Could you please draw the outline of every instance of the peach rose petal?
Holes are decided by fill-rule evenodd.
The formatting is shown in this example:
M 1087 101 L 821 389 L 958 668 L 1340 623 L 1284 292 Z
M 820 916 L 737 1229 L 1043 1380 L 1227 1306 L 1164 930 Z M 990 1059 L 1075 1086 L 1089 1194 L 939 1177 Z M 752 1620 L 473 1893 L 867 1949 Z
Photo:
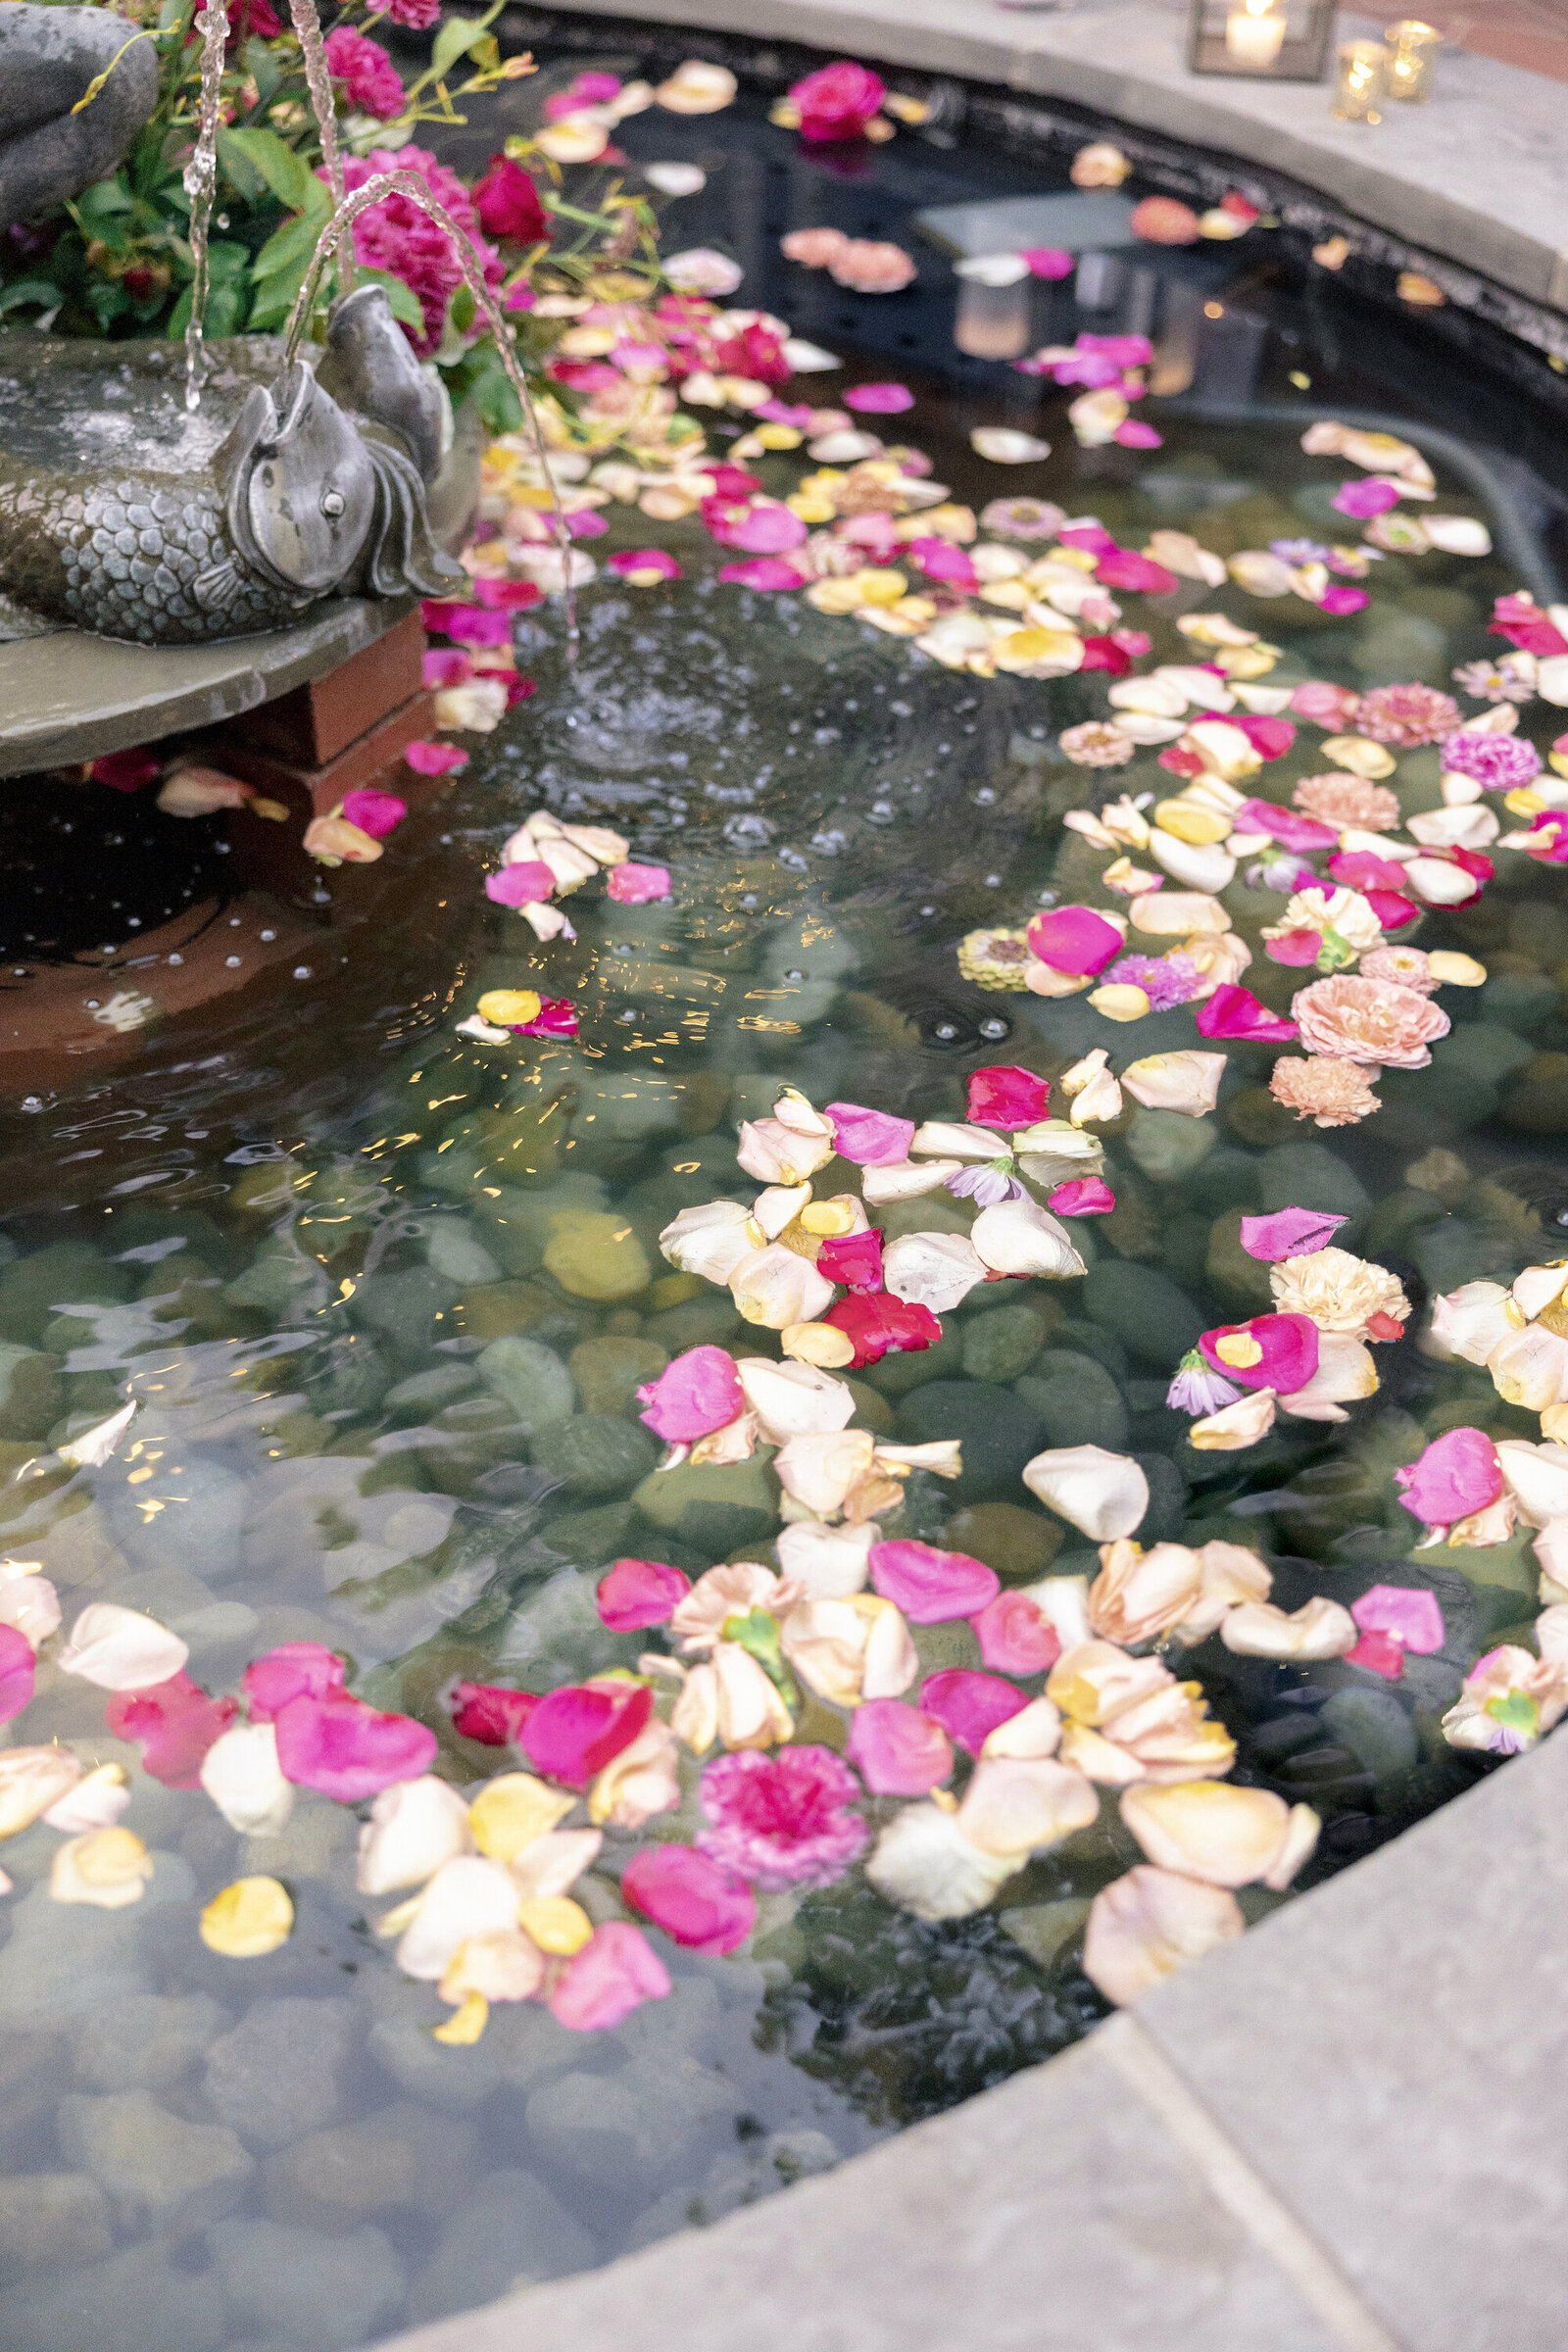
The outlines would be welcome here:
M 1165 1869 L 1141 1864 L 1102 1889 L 1094 1899 L 1084 1936 L 1083 1968 L 1102 1994 L 1117 2006 L 1128 2006 L 1175 1972 L 1244 1933 L 1245 1919 L 1232 1892 Z

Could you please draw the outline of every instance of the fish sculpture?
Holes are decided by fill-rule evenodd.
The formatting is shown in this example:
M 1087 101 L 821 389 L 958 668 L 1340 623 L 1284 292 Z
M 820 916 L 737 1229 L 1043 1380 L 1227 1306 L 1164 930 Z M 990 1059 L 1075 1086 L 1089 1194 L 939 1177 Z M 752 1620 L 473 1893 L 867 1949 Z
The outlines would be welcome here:
M 450 514 L 451 414 L 443 386 L 417 363 L 379 285 L 364 285 L 334 304 L 325 342 L 285 367 L 279 338 L 259 335 L 213 341 L 199 409 L 186 411 L 181 345 L 79 342 L 25 333 L 0 335 L 0 636 L 32 636 L 63 626 L 160 647 L 207 642 L 291 625 L 327 596 L 443 595 L 466 588 L 466 573 L 434 540 L 426 511 L 427 492 Z

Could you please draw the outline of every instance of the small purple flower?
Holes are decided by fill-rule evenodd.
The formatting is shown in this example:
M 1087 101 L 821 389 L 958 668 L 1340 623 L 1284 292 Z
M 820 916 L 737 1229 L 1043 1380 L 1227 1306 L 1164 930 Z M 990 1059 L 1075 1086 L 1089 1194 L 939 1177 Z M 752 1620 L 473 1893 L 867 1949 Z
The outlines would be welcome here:
M 1534 689 L 1510 655 L 1495 662 L 1476 661 L 1455 669 L 1451 675 L 1467 696 L 1492 702 L 1511 701 L 1518 704 L 1534 700 Z
M 1166 1407 L 1196 1417 L 1204 1417 L 1238 1401 L 1241 1392 L 1209 1367 L 1197 1350 L 1190 1350 L 1181 1360 L 1167 1393 Z
M 1504 791 L 1529 785 L 1540 772 L 1543 764 L 1540 753 L 1532 743 L 1515 735 L 1461 730 L 1446 737 L 1441 756 L 1445 769 L 1466 775 L 1489 790 Z
M 1332 549 L 1308 538 L 1280 538 L 1269 542 L 1270 553 L 1292 566 L 1300 566 L 1316 563 L 1329 564 L 1333 553 Z
M 1117 959 L 1103 975 L 1104 981 L 1141 987 L 1149 999 L 1151 1011 L 1161 1011 L 1190 1001 L 1202 985 L 1198 968 L 1190 956 L 1178 951 L 1160 958 L 1132 953 Z
M 1007 1171 L 1012 1163 L 1008 1160 L 962 1168 L 945 1180 L 946 1187 L 955 1197 L 974 1199 L 982 1209 L 1010 1200 L 1028 1198 L 1025 1187 Z

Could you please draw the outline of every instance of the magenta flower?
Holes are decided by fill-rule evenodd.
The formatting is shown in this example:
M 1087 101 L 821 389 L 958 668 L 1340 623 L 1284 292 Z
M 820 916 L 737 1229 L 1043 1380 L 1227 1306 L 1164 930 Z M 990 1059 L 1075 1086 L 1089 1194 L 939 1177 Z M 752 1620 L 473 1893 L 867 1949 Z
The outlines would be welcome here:
M 1166 1393 L 1167 1409 L 1186 1413 L 1195 1418 L 1206 1417 L 1240 1400 L 1241 1392 L 1229 1381 L 1210 1370 L 1197 1350 L 1191 1350 L 1181 1361 Z
M 667 1843 L 645 1848 L 634 1855 L 623 1872 L 620 1884 L 623 1898 L 682 1946 L 714 1956 L 732 1952 L 752 1932 L 756 1922 L 756 1899 L 747 1881 L 690 1845 Z
M 1179 585 L 1178 577 L 1156 562 L 1134 551 L 1117 548 L 1102 557 L 1097 565 L 1096 578 L 1106 588 L 1154 595 L 1173 592 Z
M 521 166 L 502 153 L 493 154 L 482 176 L 473 184 L 472 201 L 485 233 L 501 242 L 528 245 L 549 241 L 552 221 L 542 203 L 533 179 Z
M 1177 952 L 1165 956 L 1152 956 L 1137 953 L 1120 956 L 1104 971 L 1104 982 L 1129 984 L 1142 989 L 1149 998 L 1151 1011 L 1163 1011 L 1192 999 L 1202 983 L 1197 966 L 1187 955 Z
M 631 1558 L 618 1559 L 597 1587 L 597 1603 L 602 1622 L 612 1632 L 634 1631 L 664 1623 L 691 1589 L 689 1578 L 679 1568 L 663 1563 Z
M 605 1683 L 559 1687 L 542 1697 L 519 1730 L 518 1744 L 541 1773 L 581 1789 L 642 1733 L 653 1711 L 653 1691 L 645 1683 Z
M 717 1345 L 702 1345 L 690 1349 L 670 1362 L 656 1380 L 637 1389 L 638 1401 L 648 1407 L 638 1417 L 660 1437 L 670 1443 L 691 1443 L 730 1423 L 745 1409 L 745 1395 L 731 1354 Z
M 1201 1335 L 1198 1347 L 1211 1369 L 1249 1389 L 1271 1388 L 1286 1396 L 1306 1386 L 1318 1368 L 1319 1337 L 1317 1326 L 1304 1314 L 1278 1313 L 1259 1316 L 1237 1326 L 1218 1327 Z
M 1263 941 L 1265 952 L 1270 959 L 1287 966 L 1301 967 L 1315 963 L 1323 944 L 1321 932 L 1304 927 Z
M 555 886 L 553 870 L 542 860 L 525 859 L 503 865 L 498 871 L 484 877 L 485 896 L 495 904 L 514 908 L 549 901 Z
M 992 1065 L 972 1071 L 968 1079 L 966 1116 L 969 1121 L 982 1126 L 1009 1131 L 1030 1127 L 1048 1116 L 1050 1082 L 1016 1065 Z
M 338 1690 L 321 1696 L 303 1694 L 290 1699 L 275 1716 L 278 1761 L 285 1779 L 344 1802 L 356 1803 L 397 1783 L 416 1779 L 429 1769 L 438 1749 L 434 1733 L 405 1715 L 384 1713 Z
M 345 1673 L 344 1661 L 325 1645 L 307 1641 L 280 1644 L 249 1663 L 241 1679 L 251 1722 L 273 1722 L 282 1707 L 298 1696 L 323 1697 L 342 1690 Z
M 1286 1042 L 1298 1036 L 1297 1022 L 1274 1014 L 1249 990 L 1237 983 L 1221 983 L 1195 1010 L 1195 1021 L 1200 1035 L 1211 1038 L 1268 1042 Z M 1318 934 L 1307 934 L 1317 943 Z M 1270 948 L 1283 943 L 1269 942 Z
M 866 414 L 899 414 L 911 409 L 914 404 L 914 395 L 905 386 L 895 382 L 879 382 L 853 386 L 842 395 L 844 408 Z
M 543 602 L 543 593 L 534 582 L 481 576 L 472 583 L 479 605 L 492 611 L 513 612 L 529 610 Z
M 1336 852 L 1328 861 L 1330 876 L 1350 888 L 1364 892 L 1369 889 L 1397 890 L 1404 878 L 1402 866 L 1396 861 L 1368 852 Z
M 721 582 L 766 592 L 795 590 L 807 585 L 806 575 L 778 556 L 761 556 L 751 561 L 722 565 L 719 575 Z
M 1048 1208 L 1056 1216 L 1073 1216 L 1109 1213 L 1115 1209 L 1115 1196 L 1100 1176 L 1069 1180 L 1055 1188 L 1048 1198 Z
M 882 1290 L 882 1234 L 880 1228 L 872 1227 L 863 1232 L 832 1237 L 823 1241 L 816 1256 L 817 1270 L 829 1281 L 843 1285 L 853 1292 L 876 1293 Z
M 452 1688 L 451 1700 L 454 1729 L 463 1737 L 488 1746 L 506 1746 L 516 1740 L 522 1727 L 539 1702 L 538 1695 L 522 1690 L 460 1681 Z
M 405 111 L 404 87 L 384 49 L 349 25 L 340 25 L 325 37 L 324 52 L 331 77 L 341 83 L 350 108 L 383 120 L 391 120 Z
M 726 532 L 726 543 L 754 556 L 777 556 L 785 554 L 803 544 L 808 534 L 808 525 L 787 507 L 780 505 L 758 505 L 751 508 L 740 521 Z
M 370 14 L 386 14 L 393 23 L 412 30 L 427 30 L 437 23 L 440 12 L 440 0 L 368 0 Z M 253 30 L 261 29 L 253 22 Z
M 1011 1683 L 994 1675 L 966 1669 L 947 1669 L 927 1677 L 920 1690 L 920 1708 L 971 1755 L 978 1755 L 988 1736 L 1028 1704 L 1025 1694 Z
M 466 683 L 474 674 L 472 661 L 457 646 L 427 649 L 422 658 L 422 684 L 427 690 L 438 691 Z
M 105 1725 L 113 1736 L 141 1744 L 143 1769 L 165 1786 L 191 1789 L 199 1786 L 200 1765 L 210 1747 L 238 1717 L 238 1702 L 230 1696 L 211 1697 L 182 1671 L 162 1683 L 136 1690 L 112 1693 L 105 1706 Z
M 620 577 L 631 577 L 638 585 L 651 584 L 654 579 L 671 580 L 681 577 L 681 567 L 677 561 L 662 550 L 620 551 L 608 559 L 607 568 Z
M 612 902 L 627 905 L 652 904 L 669 899 L 673 892 L 668 868 L 627 860 L 610 869 L 607 878 L 607 894 Z
M 1383 1634 L 1417 1654 L 1429 1654 L 1442 1649 L 1446 1635 L 1442 1609 L 1436 1595 L 1427 1590 L 1377 1584 L 1351 1605 L 1350 1614 L 1363 1633 Z
M 469 755 L 454 746 L 431 741 L 416 740 L 406 746 L 403 753 L 404 761 L 415 773 L 429 777 L 439 776 L 460 770 L 468 763 Z
M 0 1622 L 0 1725 L 9 1722 L 25 1708 L 33 1694 L 36 1667 L 32 1645 L 23 1634 L 11 1625 Z
M 1315 600 L 1320 610 L 1333 616 L 1345 616 L 1363 610 L 1369 601 L 1367 591 L 1357 586 L 1342 583 L 1330 583 Z
M 423 334 L 405 328 L 419 357 L 428 359 L 440 347 L 451 298 L 463 276 L 446 232 L 406 197 L 392 194 L 359 216 L 352 229 L 356 259 L 367 269 L 384 270 L 407 284 L 419 303 L 423 320 Z M 499 286 L 506 275 L 499 256 L 484 238 L 465 183 L 430 153 L 410 144 L 394 152 L 377 150 L 365 157 L 346 156 L 343 163 L 345 189 L 352 194 L 371 178 L 390 172 L 416 172 L 472 242 L 488 285 Z M 382 62 L 390 81 L 397 79 L 382 51 L 365 42 Z M 402 89 L 393 112 L 402 111 Z
M 1237 831 L 1264 832 L 1290 852 L 1303 856 L 1337 847 L 1339 835 L 1336 829 L 1268 801 L 1254 798 L 1245 802 L 1235 812 L 1233 820 Z
M 1353 518 L 1364 519 L 1389 512 L 1398 504 L 1400 493 L 1393 482 L 1374 476 L 1342 482 L 1331 503 L 1334 510 Z
M 908 541 L 906 552 L 927 577 L 964 591 L 975 589 L 979 584 L 971 560 L 963 549 L 936 536 L 928 536 Z
M 1057 534 L 1060 544 L 1100 558 L 1115 553 L 1117 544 L 1110 533 L 1098 523 L 1082 523 L 1065 526 Z
M 798 113 L 801 139 L 814 143 L 863 137 L 867 124 L 877 116 L 886 96 L 886 86 L 875 73 L 853 61 L 838 61 L 808 74 L 790 88 L 788 95 Z
M 514 1035 L 529 1037 L 574 1036 L 577 1032 L 578 1022 L 575 1006 L 570 1000 L 543 998 L 539 1014 L 530 1022 L 511 1025 Z
M 992 1568 L 965 1553 L 941 1549 L 912 1539 L 896 1539 L 873 1544 L 869 1553 L 870 1582 L 877 1592 L 900 1608 L 909 1622 L 922 1626 L 974 1615 L 998 1596 L 1000 1581 Z
M 1026 1677 L 1049 1671 L 1062 1650 L 1058 1634 L 1033 1598 L 1025 1592 L 1004 1591 L 971 1620 L 985 1665 L 1007 1675 Z
M 458 605 L 453 607 L 445 624 L 447 633 L 454 639 L 464 644 L 486 648 L 511 647 L 513 622 L 507 610 L 480 605 L 472 607 Z
M 907 1158 L 915 1130 L 914 1122 L 848 1102 L 829 1102 L 825 1113 L 833 1123 L 835 1148 L 840 1156 L 861 1166 L 881 1166 L 901 1163 Z
M 1030 248 L 1022 250 L 1021 257 L 1027 265 L 1032 274 L 1048 280 L 1061 280 L 1072 274 L 1076 267 L 1076 257 L 1068 250 L 1056 248 Z
M 920 1351 L 940 1341 L 943 1329 L 937 1317 L 925 1306 L 885 1294 L 852 1293 L 829 1307 L 819 1320 L 844 1332 L 856 1349 L 850 1370 L 878 1361 L 888 1351 Z
M 1467 775 L 1488 790 L 1507 790 L 1530 786 L 1543 767 L 1542 758 L 1534 744 L 1518 736 L 1461 729 L 1446 737 L 1443 747 L 1443 764 L 1446 769 Z
M 772 1755 L 757 1749 L 738 1750 L 713 1759 L 702 1773 L 700 1802 L 708 1823 L 698 1838 L 699 1849 L 735 1871 L 762 1891 L 779 1891 L 795 1886 L 828 1886 L 858 1859 L 869 1838 L 865 1823 L 849 1808 L 860 1792 L 853 1773 L 831 1750 L 815 1745 L 789 1744 Z
M 341 808 L 344 817 L 374 839 L 386 839 L 408 814 L 408 803 L 395 795 L 371 788 L 361 788 L 346 795 Z
M 1470 1426 L 1450 1430 L 1429 1444 L 1415 1464 L 1395 1469 L 1401 1505 L 1426 1524 L 1446 1526 L 1482 1510 L 1497 1499 L 1503 1486 L 1501 1467 L 1494 1443 L 1483 1432 Z
M 548 2005 L 558 2024 L 574 2031 L 613 2030 L 647 2000 L 666 1997 L 673 1988 L 666 1969 L 639 1930 L 625 1922 L 610 1921 L 598 1927 L 586 1944 L 573 1954 L 548 1993 Z
M 1299 1254 L 1313 1253 L 1329 1246 L 1339 1228 L 1348 1221 L 1347 1216 L 1291 1206 L 1267 1215 L 1242 1217 L 1240 1229 L 1241 1244 L 1246 1253 L 1261 1261 L 1277 1261 Z
M 1072 977 L 1097 976 L 1123 949 L 1122 933 L 1094 910 L 1083 906 L 1069 906 L 1041 912 L 1028 925 L 1027 944 L 1032 955 L 1061 974 Z
M 920 1710 L 897 1698 L 864 1701 L 852 1716 L 846 1751 L 869 1789 L 875 1794 L 924 1796 L 950 1777 L 954 1762 L 952 1746 L 944 1730 Z
M 1399 1642 L 1379 1631 L 1364 1632 L 1360 1640 L 1344 1655 L 1346 1663 L 1361 1667 L 1391 1681 L 1401 1680 L 1403 1673 L 1404 1649 Z

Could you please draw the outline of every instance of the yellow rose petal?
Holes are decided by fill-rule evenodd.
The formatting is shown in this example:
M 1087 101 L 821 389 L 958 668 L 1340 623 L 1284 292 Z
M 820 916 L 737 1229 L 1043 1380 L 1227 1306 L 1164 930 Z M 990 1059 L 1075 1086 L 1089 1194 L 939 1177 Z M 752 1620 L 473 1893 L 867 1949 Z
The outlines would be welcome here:
M 1471 988 L 1483 986 L 1488 976 L 1487 966 L 1463 953 L 1438 950 L 1429 954 L 1428 962 L 1430 976 L 1440 984 Z
M 558 1956 L 571 1956 L 589 1940 L 593 1932 L 592 1922 L 579 1904 L 564 1896 L 538 1896 L 526 1898 L 519 1904 L 518 1921 L 523 1930 L 543 1951 Z
M 482 1855 L 508 1863 L 539 1837 L 555 1829 L 575 1802 L 572 1796 L 551 1788 L 529 1774 L 517 1772 L 502 1776 L 481 1791 L 468 1810 L 469 1827 Z
M 855 1225 L 854 1211 L 844 1202 L 832 1200 L 809 1203 L 802 1210 L 799 1221 L 805 1232 L 821 1237 L 840 1237 L 852 1231 Z
M 859 600 L 862 605 L 880 607 L 896 605 L 908 593 L 908 583 L 904 573 L 892 568 L 865 567 L 853 577 L 860 592 Z
M 1320 747 L 1324 756 L 1336 764 L 1368 780 L 1378 780 L 1394 773 L 1396 762 L 1386 747 L 1368 738 L 1356 735 L 1343 735 L 1326 739 Z
M 837 1369 L 854 1362 L 855 1347 L 849 1336 L 834 1326 L 817 1323 L 804 1323 L 786 1327 L 780 1335 L 781 1350 L 785 1356 L 825 1369 Z
M 211 1949 L 226 1957 L 245 1958 L 264 1956 L 277 1950 L 290 1936 L 294 1924 L 294 1909 L 287 1891 L 275 1878 L 257 1875 L 235 1881 L 211 1901 L 202 1912 L 199 1924 L 200 1938 Z
M 432 2038 L 448 2046 L 466 2046 L 476 2043 L 483 2034 L 488 2021 L 489 2004 L 482 1994 L 471 1992 L 466 1996 L 454 2016 L 444 2024 L 432 2030 Z
M 1182 842 L 1195 846 L 1212 845 L 1226 839 L 1232 828 L 1230 817 L 1184 799 L 1171 799 L 1158 804 L 1152 811 L 1153 822 Z
M 1151 1009 L 1151 1000 L 1143 989 L 1133 984 L 1107 983 L 1094 990 L 1088 1000 L 1102 1016 L 1120 1022 L 1130 1022 L 1146 1016 Z
M 541 999 L 535 991 L 492 990 L 481 997 L 477 1009 L 481 1018 L 498 1026 L 508 1027 L 524 1025 L 537 1019 L 541 1008 Z
M 50 1897 L 62 1903 L 83 1903 L 106 1909 L 122 1908 L 140 1899 L 153 1863 L 143 1840 L 127 1829 L 112 1827 L 74 1838 L 56 1851 L 51 1871 Z

